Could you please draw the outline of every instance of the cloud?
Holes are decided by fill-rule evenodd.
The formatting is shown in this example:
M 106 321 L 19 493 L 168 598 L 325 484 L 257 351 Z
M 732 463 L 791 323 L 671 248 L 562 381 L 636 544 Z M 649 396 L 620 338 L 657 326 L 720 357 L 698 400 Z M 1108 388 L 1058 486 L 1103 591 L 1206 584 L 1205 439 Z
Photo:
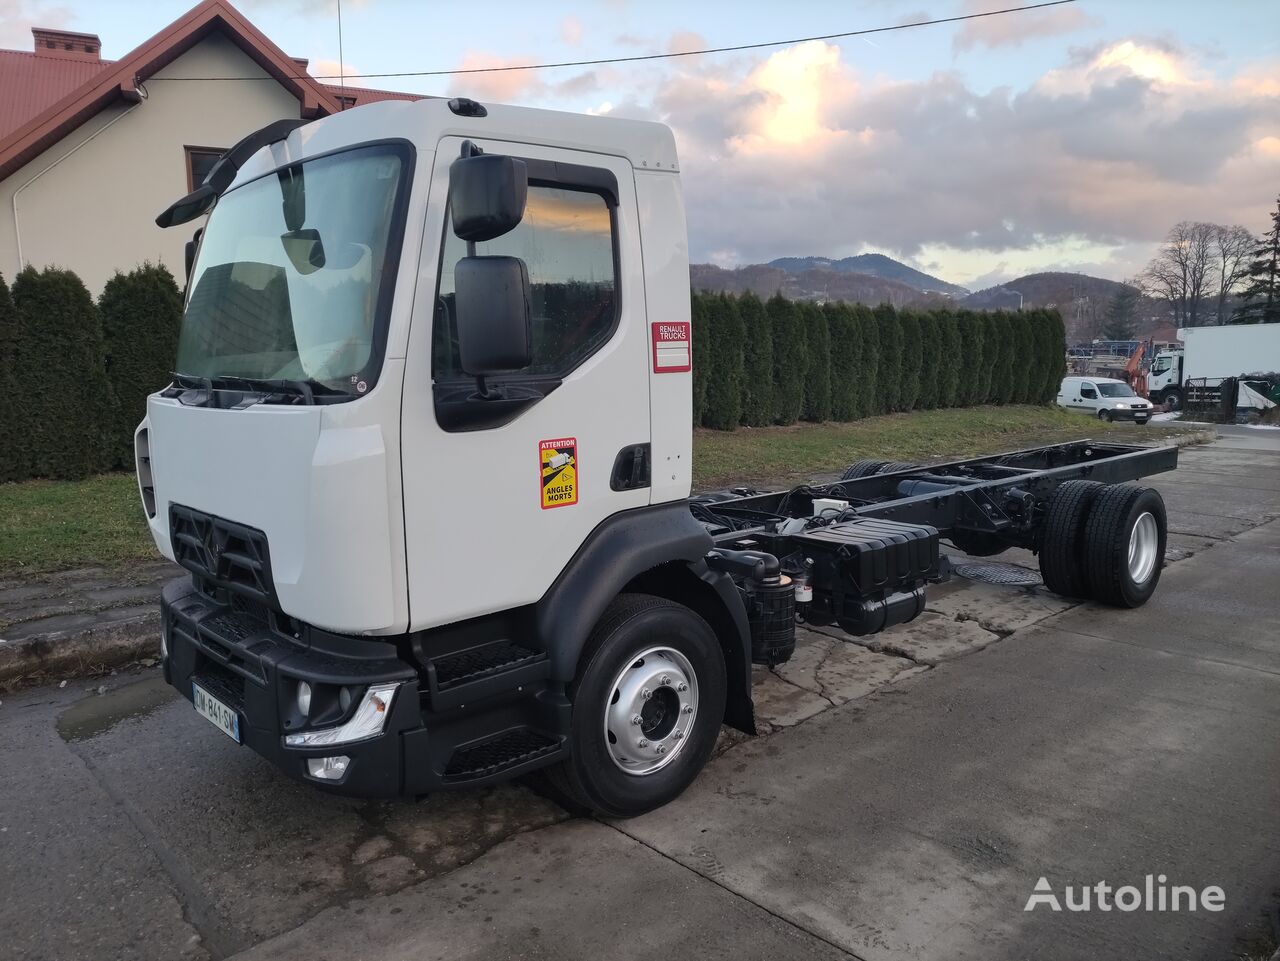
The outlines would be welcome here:
M 448 86 L 448 96 L 464 96 L 483 101 L 514 104 L 536 105 L 594 93 L 615 76 L 611 70 L 603 69 L 590 69 L 566 76 L 564 70 L 548 71 L 533 69 L 502 69 L 490 72 L 451 75 Z M 485 52 L 467 52 L 457 69 L 480 69 L 514 67 L 538 62 L 534 54 L 505 57 Z
M 1276 65 L 1255 64 L 1230 77 L 1214 78 L 1182 50 L 1134 39 L 1075 54 L 1022 89 L 975 90 L 960 74 L 941 72 L 919 81 L 898 82 L 862 77 L 842 58 L 840 48 L 818 41 L 732 62 L 677 61 L 651 97 L 616 104 L 614 115 L 661 118 L 675 129 L 680 147 L 694 258 L 757 263 L 785 253 L 816 252 L 834 257 L 873 248 L 912 258 L 928 247 L 954 263 L 959 252 L 980 253 L 982 262 L 1013 261 L 1006 251 L 1038 252 L 1042 262 L 1105 262 L 1110 249 L 1124 247 L 1135 260 L 1178 219 L 1201 219 L 1261 226 L 1280 179 L 1280 96 L 1264 82 Z M 990 269 L 972 263 L 970 277 Z
M 986 17 L 965 22 L 953 39 L 953 49 L 966 51 L 980 45 L 990 48 L 1019 45 L 1028 39 L 1058 35 L 1082 29 L 1098 22 L 1076 6 L 1061 7 Z M 965 0 L 963 14 L 978 14 L 1008 6 L 993 0 Z
M 561 40 L 571 46 L 580 46 L 583 36 L 583 27 L 579 18 L 570 14 L 561 20 L 560 29 Z
M 336 17 L 338 10 L 338 0 L 242 0 L 242 5 L 248 9 L 276 8 L 287 7 L 304 16 Z M 364 8 L 372 5 L 373 0 L 342 0 L 344 13 L 351 10 Z
M 322 82 L 333 85 L 339 85 L 339 78 L 343 77 L 345 86 L 352 87 L 376 87 L 380 81 L 376 79 L 365 79 L 357 76 L 363 72 L 359 67 L 349 63 L 340 64 L 338 60 L 324 58 L 320 58 L 310 61 L 307 72 L 313 77 L 324 78 Z
M 31 30 L 34 26 L 54 29 L 69 29 L 76 18 L 74 13 L 67 5 L 53 5 L 25 0 L 0 0 L 0 46 L 11 49 L 31 50 L 33 42 Z

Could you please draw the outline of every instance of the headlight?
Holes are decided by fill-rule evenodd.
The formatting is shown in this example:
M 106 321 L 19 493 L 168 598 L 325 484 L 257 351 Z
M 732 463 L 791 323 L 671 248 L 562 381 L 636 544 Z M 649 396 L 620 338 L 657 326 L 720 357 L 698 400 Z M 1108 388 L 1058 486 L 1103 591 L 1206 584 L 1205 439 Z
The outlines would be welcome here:
M 1125 403 L 1118 403 L 1114 405 L 1115 409 L 1119 410 L 1128 409 L 1129 405 Z
M 287 746 L 298 747 L 311 747 L 352 742 L 380 735 L 384 729 L 399 681 L 394 683 L 371 686 L 366 692 L 352 718 L 338 727 L 286 735 L 285 741 Z

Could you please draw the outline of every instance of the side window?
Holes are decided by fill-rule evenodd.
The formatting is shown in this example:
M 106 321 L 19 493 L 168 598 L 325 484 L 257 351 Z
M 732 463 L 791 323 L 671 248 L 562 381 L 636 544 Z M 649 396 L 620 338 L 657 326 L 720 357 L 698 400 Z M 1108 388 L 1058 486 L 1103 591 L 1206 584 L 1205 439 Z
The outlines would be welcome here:
M 611 337 L 618 315 L 618 280 L 616 275 L 614 215 L 604 197 L 592 191 L 529 184 L 525 218 L 507 235 L 475 245 L 477 255 L 519 256 L 527 266 L 531 289 L 533 362 L 521 374 L 528 376 L 566 374 L 598 349 Z M 433 328 L 433 378 L 438 381 L 465 378 L 458 358 L 454 293 L 454 267 L 466 253 L 466 244 L 453 233 L 451 222 L 446 224 Z
M 1087 383 L 1081 383 L 1080 392 L 1081 397 L 1089 399 L 1097 399 L 1097 392 L 1093 384 Z

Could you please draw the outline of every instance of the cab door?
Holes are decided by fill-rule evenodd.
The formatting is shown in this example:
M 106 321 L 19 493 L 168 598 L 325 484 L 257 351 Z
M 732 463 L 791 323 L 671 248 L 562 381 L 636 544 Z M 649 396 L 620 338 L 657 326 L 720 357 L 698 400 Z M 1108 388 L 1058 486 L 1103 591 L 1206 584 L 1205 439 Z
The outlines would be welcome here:
M 1093 411 L 1097 410 L 1100 402 L 1097 387 L 1093 382 L 1081 381 L 1078 388 L 1079 394 L 1079 402 L 1082 409 Z
M 402 465 L 411 629 L 421 629 L 533 603 L 545 593 L 593 529 L 613 513 L 649 504 L 648 473 L 617 467 L 650 444 L 649 374 L 643 278 L 633 170 L 625 159 L 563 149 L 473 140 L 485 152 L 525 160 L 530 178 L 524 220 L 508 234 L 477 245 L 476 255 L 518 257 L 525 263 L 530 284 L 532 364 L 508 377 L 490 377 L 487 386 L 509 395 L 513 404 L 474 399 L 477 383 L 463 372 L 458 355 L 453 270 L 467 250 L 447 222 L 448 167 L 459 156 L 463 140 L 448 136 L 440 142 L 434 165 L 419 279 L 405 367 L 402 420 Z

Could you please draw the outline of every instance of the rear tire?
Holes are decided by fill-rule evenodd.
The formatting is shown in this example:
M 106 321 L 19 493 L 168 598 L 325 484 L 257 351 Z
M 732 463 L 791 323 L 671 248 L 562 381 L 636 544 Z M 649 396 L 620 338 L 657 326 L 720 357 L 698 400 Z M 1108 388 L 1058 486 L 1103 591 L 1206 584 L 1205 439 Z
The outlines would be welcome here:
M 872 475 L 876 473 L 884 466 L 885 462 L 873 460 L 860 460 L 848 466 L 842 475 L 841 480 L 850 480 Z
M 1167 521 L 1164 503 L 1158 491 L 1127 484 L 1106 486 L 1097 496 L 1090 511 L 1085 530 L 1085 565 L 1091 596 L 1099 602 L 1117 607 L 1134 608 L 1141 606 L 1152 596 L 1159 582 L 1167 541 Z
M 920 465 L 904 462 L 889 462 L 880 467 L 877 473 L 884 474 L 918 469 Z
M 712 753 L 723 717 L 727 690 L 726 668 L 718 639 L 705 621 L 690 609 L 668 600 L 644 594 L 622 594 L 609 605 L 585 647 L 568 694 L 572 707 L 569 758 L 546 771 L 547 780 L 557 792 L 601 816 L 620 818 L 638 816 L 673 800 L 695 779 Z M 641 725 L 632 721 L 643 714 Z
M 1073 480 L 1061 483 L 1050 498 L 1045 519 L 1039 561 L 1042 577 L 1049 590 L 1067 597 L 1084 598 L 1089 597 L 1089 585 L 1084 568 L 1085 527 L 1094 500 L 1104 485 L 1093 481 Z

